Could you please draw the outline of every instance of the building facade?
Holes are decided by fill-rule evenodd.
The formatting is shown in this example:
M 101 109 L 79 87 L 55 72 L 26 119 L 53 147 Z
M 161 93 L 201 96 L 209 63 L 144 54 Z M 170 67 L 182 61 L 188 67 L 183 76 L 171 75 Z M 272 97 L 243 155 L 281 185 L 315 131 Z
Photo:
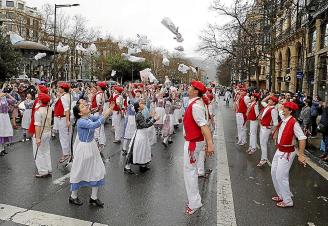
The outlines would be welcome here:
M 304 87 L 308 93 L 314 96 L 319 95 L 323 99 L 327 99 L 328 95 L 327 91 L 328 83 L 327 75 L 328 41 L 328 1 L 324 0 L 306 0 L 306 10 L 304 13 L 304 26 L 306 29 L 306 76 L 306 80 L 308 85 Z
M 5 33 L 10 31 L 18 34 L 26 40 L 38 42 L 41 32 L 41 23 L 42 19 L 41 14 L 36 10 L 38 9 L 27 6 L 25 1 L 21 0 L 0 0 L 0 25 Z

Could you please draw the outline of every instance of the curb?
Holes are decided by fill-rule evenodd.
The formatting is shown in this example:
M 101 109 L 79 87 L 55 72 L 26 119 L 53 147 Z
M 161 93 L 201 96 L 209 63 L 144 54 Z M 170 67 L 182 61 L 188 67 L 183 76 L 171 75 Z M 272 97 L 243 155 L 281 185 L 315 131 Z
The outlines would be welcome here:
M 328 167 L 327 163 L 323 161 L 319 158 L 312 154 L 312 153 L 305 149 L 305 153 L 307 157 L 308 157 L 315 163 L 322 168 L 328 172 Z

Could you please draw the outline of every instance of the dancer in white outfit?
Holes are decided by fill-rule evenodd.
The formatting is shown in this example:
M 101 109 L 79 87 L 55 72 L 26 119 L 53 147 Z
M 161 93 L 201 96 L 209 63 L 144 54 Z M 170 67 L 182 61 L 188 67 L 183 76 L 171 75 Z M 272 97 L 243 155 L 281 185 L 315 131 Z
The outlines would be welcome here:
M 278 126 L 275 132 L 274 137 L 277 141 L 277 149 L 272 162 L 271 173 L 274 187 L 277 195 L 272 197 L 273 201 L 277 202 L 276 206 L 281 208 L 292 207 L 294 204 L 292 198 L 292 194 L 290 190 L 289 183 L 289 171 L 293 162 L 293 161 L 297 154 L 296 143 L 296 137 L 299 142 L 298 155 L 298 161 L 306 167 L 306 162 L 304 154 L 304 151 L 306 143 L 306 137 L 303 132 L 299 124 L 295 118 L 291 114 L 297 110 L 298 108 L 297 104 L 290 102 L 286 102 L 282 104 L 283 117 L 281 122 Z

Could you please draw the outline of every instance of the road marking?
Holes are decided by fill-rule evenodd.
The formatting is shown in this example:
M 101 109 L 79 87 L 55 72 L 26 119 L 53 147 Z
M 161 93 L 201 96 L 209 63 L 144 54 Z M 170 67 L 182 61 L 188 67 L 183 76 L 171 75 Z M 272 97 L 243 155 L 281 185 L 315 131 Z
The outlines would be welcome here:
M 217 198 L 217 225 L 224 226 L 233 226 L 237 225 L 236 221 L 231 183 L 230 175 L 229 171 L 227 155 L 226 147 L 226 143 L 224 135 L 223 120 L 221 109 L 219 107 L 218 114 L 216 117 L 217 129 L 218 135 L 216 139 L 217 141 L 216 147 L 217 155 Z
M 319 166 L 310 159 L 309 157 L 305 156 L 307 164 L 314 170 L 327 180 L 328 180 L 328 172 L 326 170 Z
M 45 225 L 50 226 L 65 226 L 69 225 L 90 226 L 107 226 L 107 225 L 94 222 L 91 222 L 73 218 L 52 214 L 38 211 L 30 210 L 14 206 L 4 204 L 0 204 L 0 220 L 9 221 L 24 225 L 35 226 Z
M 69 177 L 70 179 L 70 173 L 69 173 L 65 175 L 64 176 L 53 181 L 54 184 L 59 185 L 63 185 L 66 181 Z

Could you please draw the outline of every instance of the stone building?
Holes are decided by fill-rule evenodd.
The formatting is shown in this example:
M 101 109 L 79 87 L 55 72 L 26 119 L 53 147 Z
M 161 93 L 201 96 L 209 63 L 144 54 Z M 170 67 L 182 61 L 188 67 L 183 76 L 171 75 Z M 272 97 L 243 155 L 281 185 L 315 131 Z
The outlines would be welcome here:
M 305 63 L 304 55 L 305 43 L 305 29 L 302 25 L 302 14 L 300 13 L 304 7 L 304 2 L 301 0 L 279 0 L 277 7 L 275 24 L 276 28 L 275 49 L 275 73 L 274 80 L 275 86 L 275 91 L 288 91 L 293 92 L 301 91 L 303 86 Z
M 327 76 L 328 33 L 328 1 L 324 0 L 306 0 L 306 10 L 304 14 L 304 26 L 306 29 L 306 62 L 307 60 L 306 68 L 305 79 L 308 85 L 304 87 L 307 92 L 313 96 L 318 95 L 322 98 L 327 100 L 327 85 L 328 81 Z
M 14 32 L 18 34 L 26 40 L 37 42 L 39 41 L 41 30 L 41 21 L 42 19 L 40 14 L 37 10 L 37 8 L 27 7 L 25 0 L 0 0 L 0 26 L 5 33 L 10 31 Z

